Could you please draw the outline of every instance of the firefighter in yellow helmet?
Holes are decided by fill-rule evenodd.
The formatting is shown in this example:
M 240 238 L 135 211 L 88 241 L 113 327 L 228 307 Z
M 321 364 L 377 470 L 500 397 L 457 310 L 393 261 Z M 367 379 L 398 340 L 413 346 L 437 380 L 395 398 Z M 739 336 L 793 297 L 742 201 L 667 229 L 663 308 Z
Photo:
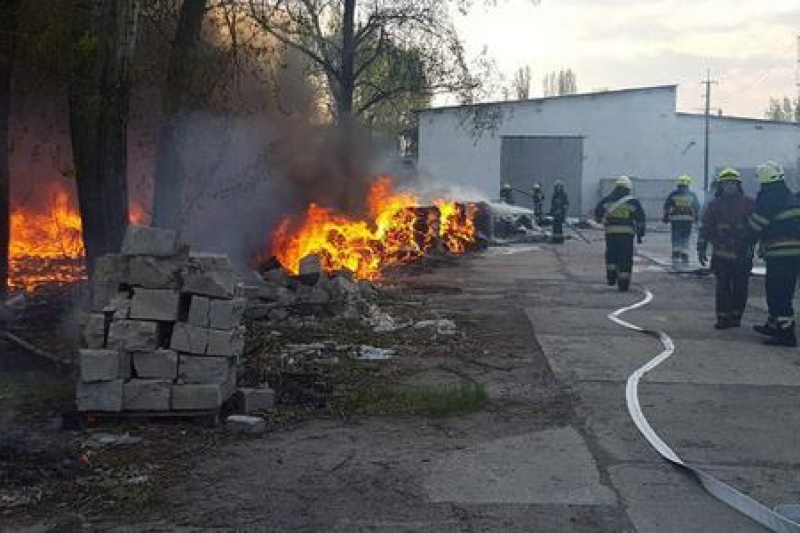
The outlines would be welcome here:
M 752 267 L 753 249 L 748 223 L 748 216 L 755 210 L 755 201 L 744 194 L 739 172 L 730 167 L 722 170 L 714 180 L 716 192 L 715 197 L 707 206 L 703 215 L 697 244 L 698 260 L 703 267 L 708 263 L 708 243 L 712 245 L 711 268 L 715 276 L 715 307 L 717 319 L 714 328 L 721 329 L 740 326 L 747 299 L 750 272 Z
M 700 203 L 697 197 L 690 189 L 692 181 L 691 176 L 684 174 L 676 179 L 676 189 L 669 194 L 664 203 L 663 210 L 663 223 L 669 223 L 671 228 L 672 260 L 675 265 L 680 262 L 685 265 L 689 263 L 689 245 L 693 224 L 698 222 L 700 214 Z
M 535 182 L 532 188 L 531 198 L 533 203 L 534 215 L 536 219 L 536 223 L 541 226 L 543 219 L 543 212 L 545 196 L 544 192 L 542 190 L 541 184 Z
M 769 337 L 763 343 L 770 345 L 797 346 L 793 303 L 800 267 L 800 200 L 786 187 L 784 169 L 772 160 L 757 167 L 756 174 L 760 187 L 756 200 L 755 211 L 748 218 L 748 222 L 760 244 L 760 249 L 766 263 L 765 289 L 769 316 L 765 325 L 755 327 L 756 331 Z
M 595 219 L 604 224 L 606 247 L 605 251 L 606 279 L 609 286 L 618 285 L 619 291 L 627 291 L 631 281 L 635 237 L 640 244 L 645 233 L 646 220 L 644 211 L 639 200 L 633 197 L 631 192 L 632 186 L 631 180 L 626 176 L 621 176 L 615 180 L 615 187 L 610 194 L 601 199 L 595 209 Z

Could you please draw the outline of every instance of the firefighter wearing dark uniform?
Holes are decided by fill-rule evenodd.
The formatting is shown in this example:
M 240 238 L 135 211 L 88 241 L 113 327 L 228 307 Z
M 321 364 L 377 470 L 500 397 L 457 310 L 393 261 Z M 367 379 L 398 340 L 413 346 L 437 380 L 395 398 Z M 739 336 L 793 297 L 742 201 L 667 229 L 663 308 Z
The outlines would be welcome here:
M 673 263 L 689 264 L 689 243 L 693 224 L 698 222 L 700 211 L 700 204 L 698 198 L 689 188 L 693 178 L 685 174 L 677 177 L 677 188 L 669 194 L 663 205 L 663 223 L 670 223 L 671 229 L 672 259 Z
M 633 262 L 634 237 L 640 244 L 645 233 L 645 214 L 640 202 L 631 195 L 631 180 L 626 176 L 621 176 L 615 182 L 615 187 L 613 191 L 599 202 L 595 210 L 595 219 L 604 224 L 606 245 L 605 256 L 607 283 L 612 286 L 617 284 L 620 291 L 627 291 L 630 285 Z
M 535 183 L 532 188 L 532 192 L 531 196 L 533 203 L 534 216 L 538 225 L 542 224 L 543 211 L 544 205 L 545 195 L 543 192 L 539 183 Z
M 716 322 L 714 328 L 721 329 L 740 326 L 747 299 L 749 278 L 753 259 L 753 250 L 748 221 L 748 216 L 755 211 L 755 201 L 743 193 L 739 171 L 727 168 L 722 170 L 714 181 L 716 191 L 715 197 L 708 205 L 703 215 L 697 245 L 699 263 L 704 267 L 708 261 L 708 244 L 712 244 L 711 268 L 716 278 L 715 297 Z
M 764 343 L 770 345 L 797 346 L 794 312 L 792 303 L 800 270 L 800 202 L 785 185 L 784 172 L 778 163 L 768 162 L 757 167 L 756 172 L 757 178 L 761 186 L 756 199 L 756 209 L 747 219 L 759 242 L 759 250 L 766 263 L 765 289 L 769 316 L 765 325 L 755 327 L 756 331 L 768 336 Z
M 567 214 L 569 203 L 567 195 L 564 189 L 564 183 L 557 179 L 554 184 L 554 191 L 551 198 L 550 215 L 553 219 L 552 230 L 552 242 L 556 244 L 564 244 L 563 225 Z
M 509 183 L 503 183 L 501 187 L 500 194 L 500 201 L 510 205 L 514 205 L 513 194 L 513 189 Z

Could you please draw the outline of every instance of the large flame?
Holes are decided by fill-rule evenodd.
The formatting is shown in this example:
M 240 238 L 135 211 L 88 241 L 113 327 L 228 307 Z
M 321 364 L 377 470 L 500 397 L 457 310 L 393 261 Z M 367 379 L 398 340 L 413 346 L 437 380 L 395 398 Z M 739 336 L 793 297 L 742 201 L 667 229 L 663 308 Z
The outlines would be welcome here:
M 40 203 L 45 206 L 37 208 L 25 205 L 12 207 L 10 225 L 9 272 L 8 286 L 12 289 L 31 291 L 40 286 L 53 283 L 68 283 L 86 279 L 81 219 L 74 196 L 65 188 L 54 186 L 50 188 L 43 186 L 41 194 L 46 201 Z M 129 219 L 132 224 L 140 225 L 148 218 L 141 205 L 133 204 L 130 210 Z
M 421 206 L 418 197 L 409 193 L 393 191 L 391 177 L 379 177 L 370 189 L 367 200 L 371 220 L 355 220 L 315 204 L 310 204 L 301 222 L 285 217 L 272 236 L 272 254 L 292 273 L 299 274 L 301 259 L 313 254 L 320 258 L 324 270 L 328 272 L 345 269 L 362 279 L 374 279 L 388 266 L 408 262 L 426 253 L 439 243 L 452 253 L 463 253 L 475 239 L 474 217 L 475 206 L 437 199 L 434 207 Z
M 19 289 L 30 290 L 47 283 L 58 283 L 75 281 L 85 278 L 84 255 L 80 216 L 68 192 L 60 189 L 50 193 L 50 198 L 44 209 L 35 210 L 22 207 L 12 208 L 10 230 L 9 265 L 9 287 Z

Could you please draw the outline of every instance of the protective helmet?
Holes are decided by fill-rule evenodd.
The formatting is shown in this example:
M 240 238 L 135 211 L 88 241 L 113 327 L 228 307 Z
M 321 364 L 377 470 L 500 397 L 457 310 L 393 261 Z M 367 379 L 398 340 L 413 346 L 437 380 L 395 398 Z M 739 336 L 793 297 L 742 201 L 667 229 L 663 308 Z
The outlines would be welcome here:
M 757 179 L 760 184 L 766 184 L 778 182 L 784 180 L 785 175 L 782 167 L 773 161 L 768 161 L 756 167 L 756 175 Z
M 718 184 L 728 181 L 733 181 L 741 183 L 740 175 L 738 171 L 732 168 L 728 167 L 720 171 L 718 175 L 714 181 Z
M 541 188 L 541 184 L 537 183 L 534 183 L 533 186 L 534 189 L 539 189 Z
M 505 182 L 502 185 L 502 189 L 507 190 L 507 189 L 511 189 L 511 185 L 509 183 Z
M 677 185 L 682 186 L 690 186 L 693 180 L 692 177 L 687 174 L 683 174 L 678 177 L 676 181 Z
M 632 183 L 629 177 L 625 175 L 622 175 L 615 180 L 615 186 L 630 189 L 632 188 Z

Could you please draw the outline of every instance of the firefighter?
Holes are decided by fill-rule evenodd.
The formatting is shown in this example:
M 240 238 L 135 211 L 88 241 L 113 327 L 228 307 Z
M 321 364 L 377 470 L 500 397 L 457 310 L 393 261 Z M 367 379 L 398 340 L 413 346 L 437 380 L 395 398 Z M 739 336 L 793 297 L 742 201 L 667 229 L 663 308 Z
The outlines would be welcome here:
M 672 262 L 675 266 L 679 263 L 688 264 L 689 260 L 689 243 L 693 224 L 698 223 L 700 212 L 700 204 L 698 198 L 689 188 L 692 182 L 691 176 L 685 174 L 677 177 L 676 189 L 669 194 L 664 203 L 663 210 L 663 222 L 671 225 Z
M 552 228 L 552 242 L 556 244 L 564 244 L 563 224 L 566 218 L 569 204 L 568 197 L 564 189 L 564 183 L 560 180 L 554 181 L 554 190 L 551 198 L 550 215 L 553 219 Z
M 610 194 L 600 200 L 595 210 L 595 219 L 604 224 L 606 245 L 605 256 L 607 283 L 611 286 L 617 284 L 619 291 L 627 291 L 630 284 L 633 264 L 634 238 L 640 243 L 645 234 L 645 213 L 639 200 L 633 197 L 631 193 L 632 185 L 629 177 L 622 175 L 615 182 L 615 187 Z
M 511 186 L 508 182 L 504 182 L 501 187 L 500 194 L 500 198 L 501 202 L 511 205 L 515 204 L 514 203 L 513 196 L 513 190 Z
M 752 268 L 753 250 L 748 221 L 748 217 L 755 209 L 755 200 L 745 195 L 743 189 L 739 172 L 731 168 L 726 168 L 720 172 L 714 181 L 716 191 L 715 197 L 707 206 L 702 218 L 697 245 L 698 260 L 702 267 L 708 263 L 708 244 L 712 244 L 711 269 L 714 273 L 716 281 L 715 293 L 716 329 L 723 329 L 740 326 L 748 295 L 749 274 Z
M 765 289 L 769 316 L 765 325 L 753 328 L 758 332 L 769 337 L 763 342 L 768 345 L 797 346 L 794 311 L 792 303 L 800 270 L 800 200 L 787 188 L 783 169 L 775 162 L 769 161 L 757 167 L 756 174 L 760 187 L 756 200 L 756 210 L 747 218 L 759 244 L 760 255 L 764 258 L 766 265 Z
M 533 202 L 533 206 L 534 214 L 537 224 L 541 226 L 543 221 L 543 212 L 545 196 L 539 183 L 535 183 L 532 188 L 532 192 L 531 197 Z

